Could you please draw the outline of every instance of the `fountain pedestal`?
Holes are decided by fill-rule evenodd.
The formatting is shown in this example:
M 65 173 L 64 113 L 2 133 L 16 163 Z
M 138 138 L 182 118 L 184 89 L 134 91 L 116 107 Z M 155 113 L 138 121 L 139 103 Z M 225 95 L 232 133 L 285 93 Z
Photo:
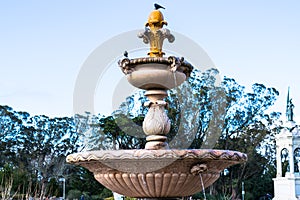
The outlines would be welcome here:
M 169 133 L 171 125 L 170 121 L 166 113 L 165 112 L 165 108 L 167 104 L 163 99 L 167 96 L 167 92 L 164 90 L 149 90 L 145 93 L 145 97 L 146 95 L 150 101 L 146 102 L 144 106 L 149 107 L 149 109 L 144 119 L 143 124 L 143 130 L 146 135 L 147 135 L 145 149 L 157 150 L 160 149 L 169 149 L 169 147 L 166 141 L 167 140 L 167 136 L 165 136 Z

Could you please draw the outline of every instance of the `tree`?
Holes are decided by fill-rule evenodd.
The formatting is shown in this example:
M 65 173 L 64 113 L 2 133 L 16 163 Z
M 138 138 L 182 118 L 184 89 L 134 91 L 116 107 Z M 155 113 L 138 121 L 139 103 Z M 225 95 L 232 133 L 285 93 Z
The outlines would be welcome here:
M 0 106 L 0 152 L 1 150 L 0 159 L 0 166 L 4 166 L 5 162 L 10 164 L 19 162 L 17 156 L 18 151 L 19 147 L 18 147 L 21 142 L 22 144 L 22 138 L 18 136 L 20 132 L 24 127 L 23 123 L 28 119 L 29 115 L 28 113 L 22 112 L 15 112 L 11 107 L 7 106 Z
M 55 177 L 56 180 L 63 175 L 65 166 L 65 157 L 69 154 L 75 152 L 79 147 L 81 143 L 78 143 L 79 137 L 76 131 L 73 118 L 64 117 L 62 118 L 50 118 L 46 116 L 35 116 L 31 117 L 27 112 L 17 112 L 7 106 L 0 106 L 0 129 L 1 142 L 0 140 L 1 155 L 0 168 L 4 166 L 6 163 L 18 170 L 26 172 L 28 180 L 28 182 L 23 184 L 32 186 L 35 188 L 26 188 L 25 191 L 38 191 L 39 195 L 43 196 L 49 192 L 47 188 L 48 182 Z M 15 181 L 12 190 L 16 189 L 15 185 L 19 183 Z
M 72 118 L 51 118 L 44 116 L 34 116 L 28 124 L 30 125 L 30 131 L 27 132 L 31 139 L 30 157 L 31 157 L 30 167 L 42 181 L 41 190 L 41 196 L 47 193 L 46 188 L 48 181 L 52 178 L 58 179 L 63 174 L 65 166 L 65 159 L 67 155 L 74 152 L 78 148 L 78 144 L 76 143 L 78 139 L 78 135 L 75 131 L 74 122 Z
M 68 197 L 74 196 L 74 198 L 79 198 L 83 194 L 85 194 L 85 196 L 97 196 L 100 198 L 102 192 L 107 193 L 102 197 L 104 198 L 112 196 L 112 192 L 108 193 L 107 192 L 104 188 L 94 177 L 93 173 L 82 167 L 78 166 L 68 165 L 67 172 L 69 174 L 67 177 L 68 182 L 67 187 L 67 191 L 71 191 L 68 193 Z
M 248 162 L 243 165 L 236 165 L 229 168 L 231 181 L 229 191 L 234 194 L 241 190 L 241 182 L 255 180 L 269 172 L 268 166 L 270 166 L 268 158 L 259 151 L 261 151 L 261 147 L 266 145 L 265 141 L 271 134 L 275 135 L 272 129 L 271 123 L 278 119 L 279 114 L 277 113 L 266 114 L 266 110 L 274 103 L 279 93 L 273 88 L 267 88 L 261 84 L 254 84 L 251 93 L 247 93 L 232 79 L 225 78 L 223 83 L 226 89 L 227 89 L 226 94 L 228 101 L 228 106 L 225 119 L 224 129 L 216 147 L 222 149 L 238 150 L 247 154 L 248 156 Z M 272 190 L 264 191 L 265 193 L 272 192 Z M 238 198 L 238 194 L 233 196 L 233 198 Z

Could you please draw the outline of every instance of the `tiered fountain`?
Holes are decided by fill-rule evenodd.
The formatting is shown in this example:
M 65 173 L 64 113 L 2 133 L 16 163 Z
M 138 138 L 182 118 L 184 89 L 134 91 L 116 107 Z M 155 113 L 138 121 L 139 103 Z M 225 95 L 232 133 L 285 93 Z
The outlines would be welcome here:
M 145 104 L 149 109 L 143 123 L 143 129 L 146 135 L 147 142 L 144 149 L 124 150 L 104 150 L 94 151 L 72 154 L 67 157 L 67 162 L 85 167 L 94 173 L 95 178 L 103 185 L 109 189 L 120 194 L 130 197 L 134 197 L 142 199 L 175 199 L 179 197 L 190 196 L 209 186 L 219 178 L 221 171 L 230 166 L 236 164 L 246 162 L 247 156 L 240 152 L 224 150 L 196 149 L 169 149 L 167 142 L 167 134 L 170 130 L 170 121 L 165 112 L 166 103 L 164 99 L 167 95 L 167 90 L 171 89 L 183 83 L 189 76 L 193 69 L 192 65 L 185 61 L 184 58 L 178 58 L 173 56 L 165 57 L 162 51 L 163 40 L 167 38 L 169 42 L 173 42 L 175 38 L 168 29 L 162 27 L 167 24 L 160 10 L 156 9 L 151 12 L 146 25 L 145 31 L 138 35 L 146 43 L 150 43 L 150 48 L 149 57 L 130 59 L 127 57 L 119 61 L 119 65 L 126 76 L 130 84 L 140 89 L 147 90 L 145 94 L 150 101 Z

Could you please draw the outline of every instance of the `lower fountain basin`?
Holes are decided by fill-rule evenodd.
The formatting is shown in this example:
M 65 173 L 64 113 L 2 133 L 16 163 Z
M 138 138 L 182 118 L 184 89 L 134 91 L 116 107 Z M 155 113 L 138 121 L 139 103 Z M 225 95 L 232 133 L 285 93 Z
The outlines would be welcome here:
M 190 196 L 202 190 L 202 184 L 199 176 L 201 175 L 203 182 L 205 188 L 214 183 L 219 177 L 221 171 L 230 166 L 236 164 L 247 162 L 247 155 L 236 151 L 199 149 L 195 150 L 148 150 L 142 149 L 140 150 L 103 150 L 78 153 L 67 156 L 67 162 L 82 166 L 94 173 L 96 180 L 109 189 L 120 194 L 130 197 L 143 198 L 162 198 Z

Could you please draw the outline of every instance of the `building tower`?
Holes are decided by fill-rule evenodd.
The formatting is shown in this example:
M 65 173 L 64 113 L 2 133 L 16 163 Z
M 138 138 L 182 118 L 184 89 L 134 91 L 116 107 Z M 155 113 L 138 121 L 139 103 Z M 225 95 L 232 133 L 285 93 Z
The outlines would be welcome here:
M 287 102 L 286 113 L 287 121 L 285 122 L 284 127 L 281 131 L 276 137 L 276 151 L 277 171 L 276 178 L 273 179 L 274 183 L 274 196 L 273 200 L 300 200 L 300 131 L 293 119 L 295 114 L 293 112 L 294 106 L 290 97 L 288 88 Z

